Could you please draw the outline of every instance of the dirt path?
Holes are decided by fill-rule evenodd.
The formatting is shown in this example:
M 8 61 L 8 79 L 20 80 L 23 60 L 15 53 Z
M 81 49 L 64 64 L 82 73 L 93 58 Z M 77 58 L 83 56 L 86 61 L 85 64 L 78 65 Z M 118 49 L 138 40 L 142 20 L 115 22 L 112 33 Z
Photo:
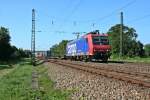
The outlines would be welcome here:
M 36 69 L 33 68 L 32 77 L 32 81 L 31 85 L 33 90 L 36 91 L 40 90 L 39 89 L 38 80 L 38 71 L 37 73 Z M 38 96 L 37 97 L 36 95 L 35 100 L 40 100 Z

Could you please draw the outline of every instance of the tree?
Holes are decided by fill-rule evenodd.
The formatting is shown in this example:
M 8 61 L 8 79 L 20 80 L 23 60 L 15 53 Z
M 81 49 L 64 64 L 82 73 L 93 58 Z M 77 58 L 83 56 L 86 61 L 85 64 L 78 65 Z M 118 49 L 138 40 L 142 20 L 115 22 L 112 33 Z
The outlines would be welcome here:
M 50 49 L 51 53 L 51 56 L 58 56 L 58 50 L 57 49 L 58 45 L 57 44 L 53 45 Z
M 0 41 L 1 45 L 2 43 L 6 44 L 9 44 L 10 40 L 9 32 L 7 28 L 1 27 L 0 28 Z
M 53 45 L 50 49 L 52 56 L 56 56 L 59 57 L 57 56 L 62 57 L 65 55 L 66 51 L 66 47 L 68 40 L 63 40 L 58 44 Z
M 137 41 L 137 54 L 136 55 L 141 57 L 144 56 L 144 51 L 145 53 L 144 49 L 144 45 L 139 41 Z
M 150 44 L 146 44 L 144 47 L 145 53 L 146 56 L 150 56 Z
M 132 57 L 133 56 L 140 56 L 140 57 L 144 56 L 144 52 L 143 45 L 140 41 L 137 41 L 133 40 L 130 45 L 129 47 L 131 48 L 127 50 L 130 50 L 128 52 L 128 56 Z
M 134 56 L 142 56 L 143 54 L 143 45 L 140 41 L 136 41 L 137 36 L 138 36 L 135 29 L 134 28 L 130 28 L 126 26 L 123 26 L 123 55 Z M 112 53 L 115 54 L 119 54 L 120 50 L 120 29 L 121 25 L 119 24 L 116 25 L 111 27 L 108 32 L 111 46 L 112 46 Z
M 7 28 L 1 27 L 0 30 L 0 60 L 7 60 L 11 57 L 10 56 L 12 53 L 13 52 L 10 44 L 10 39 L 9 32 Z
M 18 48 L 14 46 L 10 47 L 12 48 L 12 52 L 13 52 L 11 55 L 11 59 L 18 59 L 28 57 L 30 56 L 30 51 L 24 50 L 21 48 L 18 49 Z
M 58 50 L 59 49 L 60 56 L 64 56 L 66 53 L 66 46 L 68 42 L 68 40 L 62 40 L 59 44 Z
M 10 37 L 8 29 L 3 27 L 0 27 L 0 60 L 2 61 L 6 61 L 12 59 L 18 59 L 22 57 L 29 57 L 30 53 L 28 52 L 29 53 L 26 52 L 22 49 L 18 49 L 17 47 L 13 46 L 11 46 L 10 42 L 10 38 L 12 37 Z

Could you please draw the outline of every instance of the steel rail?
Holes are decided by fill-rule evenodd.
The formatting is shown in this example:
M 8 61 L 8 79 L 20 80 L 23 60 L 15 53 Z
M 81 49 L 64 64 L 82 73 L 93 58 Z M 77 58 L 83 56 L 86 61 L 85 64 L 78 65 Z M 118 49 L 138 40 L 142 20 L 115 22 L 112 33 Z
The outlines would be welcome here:
M 113 70 L 108 70 L 100 68 L 96 68 L 92 66 L 88 65 L 90 66 L 85 65 L 70 63 L 58 60 L 49 60 L 49 62 L 60 65 L 73 68 L 79 70 L 85 71 L 91 73 L 99 75 L 103 75 L 103 76 L 116 79 L 128 82 L 129 83 L 138 84 L 138 85 L 150 88 L 150 78 L 145 76 L 146 75 L 138 75 L 121 72 Z

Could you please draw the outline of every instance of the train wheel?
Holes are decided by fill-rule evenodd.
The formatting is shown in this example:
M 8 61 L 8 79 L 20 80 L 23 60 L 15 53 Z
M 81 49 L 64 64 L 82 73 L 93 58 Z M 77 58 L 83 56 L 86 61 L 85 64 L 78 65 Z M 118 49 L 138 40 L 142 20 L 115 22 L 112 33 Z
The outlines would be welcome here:
M 92 60 L 92 56 L 87 56 L 87 61 L 91 62 Z
M 106 63 L 108 62 L 108 57 L 104 57 L 103 59 L 102 57 L 102 61 Z
M 88 61 L 87 56 L 82 56 L 82 60 L 85 62 L 87 62 Z

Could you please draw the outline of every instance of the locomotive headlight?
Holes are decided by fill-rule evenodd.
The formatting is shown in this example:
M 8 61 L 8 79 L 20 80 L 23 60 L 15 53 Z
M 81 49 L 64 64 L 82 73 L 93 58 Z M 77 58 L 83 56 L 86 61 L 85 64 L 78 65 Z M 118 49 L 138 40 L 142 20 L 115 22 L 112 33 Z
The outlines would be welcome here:
M 111 50 L 107 49 L 107 53 L 108 52 Z

